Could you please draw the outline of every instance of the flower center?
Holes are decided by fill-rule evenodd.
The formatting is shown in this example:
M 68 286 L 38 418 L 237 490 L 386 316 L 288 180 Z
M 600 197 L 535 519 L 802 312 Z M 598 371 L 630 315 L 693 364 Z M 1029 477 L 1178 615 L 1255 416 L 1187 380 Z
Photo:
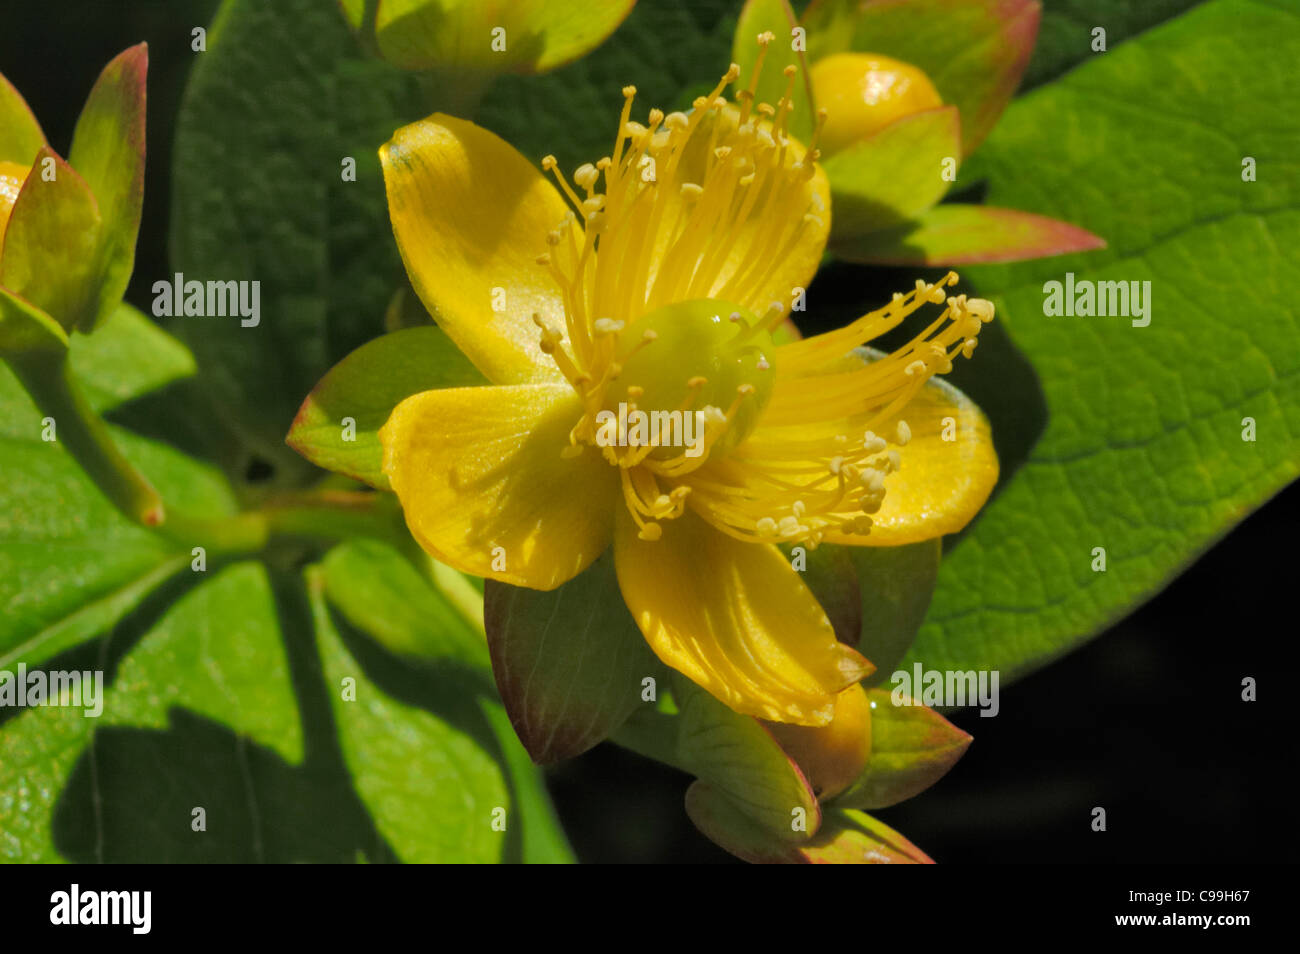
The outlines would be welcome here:
M 824 229 L 825 205 L 816 186 L 816 132 L 806 148 L 787 134 L 796 69 L 786 67 L 787 92 L 775 105 L 755 102 L 763 56 L 748 83 L 730 103 L 721 94 L 740 74 L 734 63 L 709 95 L 696 98 L 689 113 L 650 109 L 645 125 L 630 118 L 635 87 L 626 87 L 613 154 L 575 170 L 571 187 L 550 155 L 544 159 L 573 208 L 547 236 L 548 251 L 537 260 L 551 269 L 564 302 L 565 328 L 548 328 L 537 315 L 542 350 L 552 357 L 583 403 L 583 415 L 573 429 L 565 455 L 578 455 L 590 444 L 620 470 L 627 504 L 645 540 L 659 537 L 658 521 L 680 515 L 690 488 L 675 481 L 703 465 L 712 452 L 733 449 L 751 433 L 772 392 L 772 331 L 784 319 L 785 303 L 761 299 L 767 270 L 799 248 L 810 228 Z M 774 37 L 769 33 L 758 38 L 763 52 Z

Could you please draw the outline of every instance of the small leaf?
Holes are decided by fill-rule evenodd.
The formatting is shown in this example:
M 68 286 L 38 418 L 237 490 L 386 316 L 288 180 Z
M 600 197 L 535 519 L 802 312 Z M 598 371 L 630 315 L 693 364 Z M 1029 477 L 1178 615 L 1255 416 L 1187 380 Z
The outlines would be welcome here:
M 933 864 L 932 859 L 899 833 L 869 815 L 858 811 L 835 809 L 828 810 L 822 827 L 812 841 L 799 849 L 803 863 L 826 864 Z
M 608 552 L 584 572 L 552 591 L 531 590 L 489 580 L 485 585 L 484 616 L 496 682 L 518 736 L 535 762 L 547 763 L 577 756 L 613 733 L 642 702 L 643 679 L 659 676 L 660 668 L 623 601 L 614 572 L 612 556 Z
M 1037 33 L 1041 9 L 1037 0 L 913 0 L 904 4 L 890 0 L 817 0 L 804 15 L 811 59 L 847 50 L 885 54 L 925 70 L 945 102 L 957 106 L 961 113 L 962 155 L 969 155 L 989 133 L 1008 104 L 1026 69 Z
M 858 573 L 862 626 L 857 649 L 875 664 L 876 670 L 864 680 L 866 686 L 887 681 L 914 641 L 925 617 L 936 585 L 942 548 L 941 538 L 899 547 L 853 547 L 848 549 Z
M 863 680 L 868 685 L 886 680 L 912 643 L 922 623 L 935 586 L 941 551 L 941 538 L 915 544 L 893 547 L 853 547 L 825 544 L 805 554 L 806 567 L 802 577 L 826 613 L 840 641 L 855 647 L 877 668 Z
M 770 733 L 757 719 L 736 713 L 685 677 L 673 678 L 674 695 L 679 706 L 677 746 L 682 765 L 726 799 L 751 822 L 784 842 L 805 842 L 821 823 L 821 809 L 803 773 L 785 754 Z
M 881 809 L 899 803 L 924 791 L 949 771 L 970 745 L 973 737 L 954 726 L 938 713 L 908 697 L 903 697 L 903 704 L 896 704 L 889 689 L 872 689 L 867 692 L 872 711 L 872 746 L 871 755 L 862 774 L 835 802 L 837 808 Z
M 286 440 L 288 444 L 313 463 L 384 489 L 390 486 L 382 469 L 382 449 L 377 435 L 394 407 L 408 396 L 430 389 L 481 385 L 487 382 L 442 330 L 430 325 L 386 334 L 358 348 L 327 373 L 302 403 Z
M 99 239 L 95 301 L 80 328 L 90 332 L 107 318 L 120 302 L 131 276 L 143 201 L 146 142 L 146 78 L 148 61 L 147 46 L 141 43 L 121 53 L 105 67 L 89 95 L 74 131 L 69 161 L 86 182 L 97 199 L 103 224 Z
M 67 332 L 82 325 L 97 306 L 97 259 L 102 221 L 97 199 L 88 185 L 72 167 L 47 146 L 41 149 L 13 208 L 4 238 L 3 255 L 0 259 L 0 285 L 52 316 Z M 51 159 L 52 180 L 44 176 L 45 159 Z
M 42 350 L 56 352 L 68 347 L 69 341 L 67 334 L 56 320 L 34 305 L 0 285 L 0 356 L 32 352 Z
M 0 162 L 10 162 L 29 167 L 36 155 L 47 143 L 39 123 L 23 97 L 4 76 L 0 73 Z
M 696 781 L 686 792 L 686 811 L 696 827 L 718 845 L 737 857 L 754 864 L 834 864 L 931 863 L 931 859 L 904 837 L 870 816 L 854 811 L 829 810 L 816 834 L 807 843 L 795 844 L 781 841 L 746 817 L 730 801 L 704 782 Z
M 775 37 L 767 49 L 760 78 L 755 91 L 755 101 L 768 103 L 774 106 L 784 97 L 787 83 L 783 70 L 792 64 L 798 70 L 792 92 L 793 109 L 788 120 L 788 128 L 795 138 L 808 144 L 813 129 L 814 107 L 808 70 L 803 50 L 794 50 L 792 31 L 798 22 L 787 0 L 747 0 L 740 14 L 733 43 L 732 59 L 741 69 L 737 85 L 740 89 L 747 88 L 756 63 L 759 49 L 757 38 L 761 33 L 770 31 Z
M 956 162 L 960 157 L 961 135 L 957 109 L 950 106 L 916 113 L 895 121 L 872 136 L 822 161 L 832 187 L 832 241 L 837 243 L 910 220 L 939 201 L 951 183 L 943 177 L 945 159 Z
M 1010 209 L 960 204 L 942 204 L 921 213 L 915 222 L 838 242 L 833 249 L 838 258 L 860 263 L 930 266 L 949 266 L 1017 261 L 1092 250 L 1105 247 L 1103 240 L 1081 228 L 1059 220 Z

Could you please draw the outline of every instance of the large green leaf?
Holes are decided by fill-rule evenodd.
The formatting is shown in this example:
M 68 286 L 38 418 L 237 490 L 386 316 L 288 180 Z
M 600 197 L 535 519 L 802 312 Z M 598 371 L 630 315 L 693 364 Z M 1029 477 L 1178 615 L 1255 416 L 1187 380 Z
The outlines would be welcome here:
M 343 752 L 361 798 L 399 858 L 408 861 L 505 861 L 561 862 L 573 859 L 557 823 L 540 775 L 516 737 L 493 686 L 483 637 L 451 617 L 451 606 L 393 550 L 355 542 L 334 549 L 323 564 L 308 571 L 316 631 Z M 344 678 L 355 679 L 353 699 L 343 697 Z M 369 644 L 355 637 L 370 636 Z
M 303 740 L 269 587 L 257 564 L 238 564 L 218 574 L 156 618 L 154 609 L 137 615 L 115 630 L 115 638 L 61 659 L 56 669 L 106 670 L 102 716 L 86 717 L 81 708 L 28 708 L 3 725 L 0 734 L 0 855 L 9 861 L 255 860 L 283 835 L 266 828 L 271 812 L 257 804 L 271 782 L 303 758 Z M 206 810 L 206 833 L 191 828 L 195 806 Z
M 398 128 L 428 111 L 416 78 L 361 53 L 337 5 L 319 0 L 226 0 L 208 33 L 206 53 L 196 59 L 176 133 L 172 230 L 172 265 L 188 279 L 260 281 L 260 322 L 245 328 L 234 318 L 178 318 L 175 325 L 195 350 L 214 399 L 252 447 L 291 474 L 311 471 L 281 443 L 297 408 L 327 370 L 359 345 L 382 332 L 384 307 L 405 278 L 389 224 L 376 148 Z M 355 160 L 355 181 L 346 181 L 347 160 Z
M 1204 0 L 1067 0 L 1041 0 L 1043 7 L 1038 39 L 1024 79 L 1024 88 L 1042 85 L 1092 56 L 1104 55 L 1120 43 L 1186 11 Z M 1105 52 L 1094 50 L 1094 31 L 1099 28 L 1105 31 Z
M 1300 471 L 1300 348 L 1296 347 L 1297 310 L 1289 282 L 1300 262 L 1300 123 L 1293 110 L 1278 109 L 1294 92 L 1288 64 L 1300 56 L 1300 24 L 1294 4 L 1276 0 L 1216 0 L 1112 50 L 1014 104 L 967 174 L 989 177 L 989 201 L 1073 221 L 1108 240 L 1108 249 L 1081 256 L 967 270 L 979 293 L 996 298 L 999 319 L 1036 369 L 1048 418 L 1040 440 L 944 562 L 932 609 L 910 659 L 936 669 L 1000 669 L 1004 680 L 1043 664 L 1132 610 Z M 1150 325 L 1136 328 L 1129 318 L 1045 316 L 1045 284 L 1068 273 L 1080 280 L 1151 281 Z M 996 405 L 1011 379 L 977 355 L 961 372 L 963 388 L 982 406 Z M 1243 181 L 1243 157 L 1257 162 L 1257 181 Z M 1105 571 L 1094 571 L 1096 548 L 1105 548 Z M 1246 418 L 1254 419 L 1256 440 L 1243 440 Z M 1007 422 L 1031 412 L 1029 397 Z
M 101 632 L 170 575 L 188 567 L 192 552 L 125 521 L 81 472 L 59 442 L 42 439 L 49 432 L 43 418 L 6 366 L 0 366 L 0 511 L 0 604 L 7 608 L 0 621 L 0 668 L 23 662 L 34 664 Z M 187 351 L 137 312 L 123 304 L 95 335 L 72 337 L 70 360 L 92 403 L 101 412 L 192 372 L 193 364 Z M 222 479 L 213 470 L 163 444 L 118 429 L 114 432 L 126 454 L 172 502 L 201 515 L 220 516 L 233 512 L 234 502 Z

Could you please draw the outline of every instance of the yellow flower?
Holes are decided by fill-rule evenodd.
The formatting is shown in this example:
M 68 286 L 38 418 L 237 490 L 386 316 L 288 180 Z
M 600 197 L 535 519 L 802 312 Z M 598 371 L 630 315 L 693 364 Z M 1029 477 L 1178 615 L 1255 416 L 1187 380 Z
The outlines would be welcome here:
M 986 420 L 967 398 L 932 379 L 973 348 L 990 303 L 946 294 L 956 275 L 916 287 L 840 330 L 778 345 L 771 337 L 821 261 L 829 226 L 827 184 L 814 152 L 788 136 L 789 92 L 774 106 L 754 101 L 759 65 L 747 89 L 723 99 L 737 66 L 687 113 L 651 110 L 644 124 L 631 118 L 635 90 L 628 86 L 612 155 L 575 170 L 571 187 L 548 156 L 542 163 L 560 183 L 558 190 L 507 143 L 472 123 L 441 114 L 401 129 L 381 151 L 395 235 L 414 286 L 441 326 L 491 382 L 490 386 L 427 391 L 402 401 L 381 431 L 385 469 L 415 538 L 434 557 L 465 572 L 535 589 L 553 589 L 584 570 L 612 544 L 621 595 L 655 654 L 738 712 L 780 722 L 825 725 L 840 693 L 870 671 L 870 663 L 836 638 L 822 608 L 776 544 L 902 545 L 962 528 L 988 496 L 998 473 Z M 854 351 L 928 304 L 940 309 L 927 328 L 889 356 Z M 631 423 L 636 410 L 664 423 L 653 441 Z

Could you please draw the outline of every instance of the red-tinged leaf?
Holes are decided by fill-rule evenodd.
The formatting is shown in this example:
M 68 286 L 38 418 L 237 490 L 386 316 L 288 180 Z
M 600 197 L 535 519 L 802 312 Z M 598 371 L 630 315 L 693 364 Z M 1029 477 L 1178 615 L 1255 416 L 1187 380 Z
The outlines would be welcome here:
M 797 20 L 787 0 L 747 0 L 740 14 L 733 41 L 732 60 L 741 67 L 739 82 L 740 88 L 745 88 L 750 80 L 759 50 L 757 38 L 762 32 L 770 32 L 775 36 L 768 48 L 755 92 L 757 101 L 775 105 L 785 94 L 787 80 L 782 71 L 792 64 L 798 71 L 792 91 L 793 109 L 789 118 L 789 131 L 801 142 L 808 143 L 813 129 L 814 104 L 805 55 L 802 49 L 794 50 L 793 33 Z
M 26 166 L 30 165 L 37 153 L 47 142 L 39 123 L 23 97 L 4 76 L 0 73 L 0 162 L 11 162 Z
M 46 145 L 36 155 L 35 162 L 14 205 L 5 234 L 3 251 L 0 255 L 0 285 L 54 318 L 67 332 L 75 329 L 94 308 L 101 216 L 96 198 L 87 184 L 67 163 Z
M 685 803 L 688 815 L 699 830 L 720 847 L 744 861 L 756 864 L 817 864 L 932 863 L 931 859 L 904 837 L 868 815 L 851 811 L 828 811 L 818 832 L 804 844 L 796 844 L 779 840 L 736 809 L 733 803 L 706 783 L 698 780 L 687 790 Z
M 642 702 L 643 680 L 660 669 L 623 600 L 614 573 L 612 554 L 607 553 L 584 572 L 552 591 L 536 591 L 488 580 L 485 585 L 484 616 L 494 676 L 514 729 L 534 762 L 547 763 L 575 757 L 600 742 L 620 726 Z
M 131 275 L 143 201 L 146 141 L 146 80 L 148 60 L 147 46 L 143 43 L 123 51 L 104 68 L 89 95 L 75 128 L 69 159 L 92 190 L 98 202 L 103 223 L 98 260 L 98 278 L 93 312 L 81 329 L 89 332 L 113 312 L 125 291 Z
M 838 257 L 859 263 L 934 266 L 947 266 L 1011 262 L 1093 250 L 1105 247 L 1104 240 L 1083 229 L 1065 222 L 1012 209 L 960 204 L 943 204 L 921 214 L 914 224 L 886 230 L 835 244 L 833 250 Z
M 832 245 L 910 221 L 941 200 L 951 182 L 943 176 L 946 159 L 954 163 L 960 158 L 961 132 L 957 108 L 950 106 L 916 113 L 896 121 L 866 139 L 825 159 L 823 164 L 832 188 Z
M 962 113 L 963 155 L 969 155 L 992 129 L 1021 81 L 1036 39 L 1042 8 L 1035 0 L 814 0 L 802 19 L 808 31 L 809 56 L 813 60 L 832 53 L 849 51 L 881 53 L 922 68 L 929 76 L 945 102 L 957 106 Z
M 972 737 L 952 724 L 937 712 L 900 694 L 899 699 L 905 704 L 896 704 L 894 696 L 888 689 L 872 689 L 867 692 L 872 714 L 872 751 L 863 773 L 835 802 L 837 808 L 881 809 L 899 803 L 924 791 L 949 771 L 970 745 Z
M 781 748 L 769 731 L 756 719 L 736 713 L 685 677 L 673 678 L 674 694 L 679 707 L 677 749 L 683 766 L 721 796 L 754 825 L 782 843 L 806 841 L 821 825 L 821 809 L 805 776 Z
M 821 829 L 811 842 L 799 848 L 802 863 L 817 864 L 933 864 L 933 860 L 901 834 L 869 815 L 855 810 L 828 810 Z

